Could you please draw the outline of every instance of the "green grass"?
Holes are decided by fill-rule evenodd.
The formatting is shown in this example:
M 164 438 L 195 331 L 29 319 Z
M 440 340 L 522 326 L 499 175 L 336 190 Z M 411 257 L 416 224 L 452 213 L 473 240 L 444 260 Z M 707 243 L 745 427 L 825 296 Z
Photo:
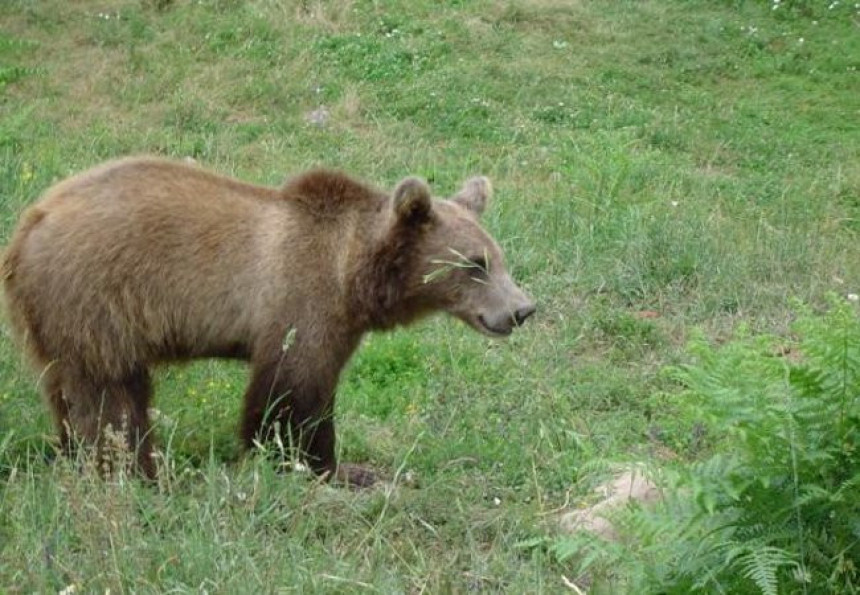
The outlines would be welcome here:
M 819 306 L 828 292 L 860 294 L 860 110 L 858 13 L 853 3 L 737 1 L 564 2 L 559 0 L 329 2 L 116 0 L 112 1 L 6 0 L 0 10 L 0 241 L 7 239 L 22 209 L 58 179 L 108 158 L 137 152 L 193 157 L 213 169 L 269 185 L 314 164 L 333 166 L 388 187 L 409 173 L 426 177 L 440 194 L 451 193 L 469 174 L 488 174 L 498 192 L 485 220 L 506 251 L 514 275 L 539 301 L 539 314 L 508 342 L 490 342 L 455 322 L 437 318 L 394 334 L 370 336 L 342 378 L 337 406 L 342 457 L 382 468 L 397 487 L 357 493 L 313 484 L 300 474 L 279 474 L 262 458 L 241 458 L 234 433 L 246 371 L 240 366 L 209 362 L 161 370 L 158 380 L 159 437 L 172 466 L 156 489 L 81 477 L 66 462 L 50 463 L 49 422 L 34 382 L 0 326 L 0 588 L 14 592 L 51 591 L 75 584 L 78 591 L 357 592 L 560 592 L 571 566 L 528 544 L 554 535 L 553 510 L 588 496 L 604 461 L 688 461 L 699 455 L 696 420 L 682 415 L 670 396 L 676 385 L 659 370 L 683 359 L 683 347 L 694 327 L 721 343 L 739 326 L 778 334 L 789 332 L 791 297 Z M 308 123 L 307 114 L 324 106 L 330 114 L 323 127 Z

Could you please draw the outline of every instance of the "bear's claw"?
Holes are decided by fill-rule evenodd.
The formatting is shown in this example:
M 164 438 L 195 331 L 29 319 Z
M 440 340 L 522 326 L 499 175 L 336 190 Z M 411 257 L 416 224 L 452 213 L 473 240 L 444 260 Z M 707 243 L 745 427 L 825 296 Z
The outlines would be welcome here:
M 377 481 L 377 477 L 376 473 L 367 467 L 355 464 L 342 463 L 338 465 L 337 469 L 332 480 L 334 483 L 341 484 L 354 489 L 361 489 L 370 487 Z

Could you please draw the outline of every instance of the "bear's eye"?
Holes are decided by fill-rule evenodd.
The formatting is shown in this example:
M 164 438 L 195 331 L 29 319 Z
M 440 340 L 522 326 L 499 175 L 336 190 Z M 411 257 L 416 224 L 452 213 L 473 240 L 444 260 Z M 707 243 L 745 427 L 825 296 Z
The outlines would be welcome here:
M 485 274 L 488 273 L 488 267 L 486 258 L 482 256 L 474 257 L 469 259 L 471 267 L 479 270 L 480 272 Z

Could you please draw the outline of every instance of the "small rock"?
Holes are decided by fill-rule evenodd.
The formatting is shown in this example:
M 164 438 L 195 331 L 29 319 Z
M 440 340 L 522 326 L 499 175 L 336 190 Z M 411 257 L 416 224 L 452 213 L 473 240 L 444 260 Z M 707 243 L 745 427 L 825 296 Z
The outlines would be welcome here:
M 306 114 L 305 118 L 308 123 L 315 126 L 321 127 L 325 126 L 330 116 L 330 111 L 324 106 L 320 106 L 320 107 Z
M 643 475 L 643 470 L 639 467 L 634 467 L 599 485 L 595 490 L 603 498 L 595 504 L 586 508 L 563 513 L 559 521 L 563 531 L 570 532 L 587 531 L 608 540 L 614 540 L 618 537 L 610 517 L 616 510 L 632 501 L 645 505 L 650 505 L 659 501 L 663 496 L 656 484 Z

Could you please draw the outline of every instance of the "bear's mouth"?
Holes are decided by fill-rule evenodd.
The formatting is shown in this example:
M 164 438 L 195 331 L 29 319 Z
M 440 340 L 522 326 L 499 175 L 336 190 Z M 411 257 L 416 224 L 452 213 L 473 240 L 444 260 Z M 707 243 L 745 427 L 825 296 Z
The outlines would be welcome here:
M 503 328 L 491 326 L 481 314 L 477 316 L 480 328 L 485 334 L 495 337 L 502 337 L 510 335 L 514 327 L 510 326 L 502 327 Z

